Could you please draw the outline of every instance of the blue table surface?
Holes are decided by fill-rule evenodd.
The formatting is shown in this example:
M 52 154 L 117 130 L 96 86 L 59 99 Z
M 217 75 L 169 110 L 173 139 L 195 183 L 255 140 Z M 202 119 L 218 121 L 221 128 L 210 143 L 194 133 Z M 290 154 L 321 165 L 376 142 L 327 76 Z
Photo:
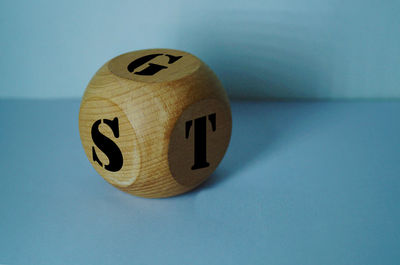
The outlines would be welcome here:
M 242 264 L 325 264 L 400 264 L 400 102 L 232 102 L 233 132 L 230 146 L 222 163 L 207 182 L 190 193 L 167 199 L 144 199 L 121 192 L 110 185 L 97 174 L 88 161 L 81 146 L 78 129 L 79 100 L 0 100 L 0 264 Z

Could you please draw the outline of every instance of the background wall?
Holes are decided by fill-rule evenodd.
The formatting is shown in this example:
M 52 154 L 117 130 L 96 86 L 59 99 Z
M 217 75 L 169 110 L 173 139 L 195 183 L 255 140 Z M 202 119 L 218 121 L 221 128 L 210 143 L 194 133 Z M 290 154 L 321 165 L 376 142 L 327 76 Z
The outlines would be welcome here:
M 91 1 L 75 0 L 63 1 L 43 0 L 37 1 L 1 0 L 0 5 L 0 97 L 28 97 L 33 98 L 80 97 L 91 77 L 104 62 L 117 55 L 132 50 L 159 47 L 182 49 L 197 55 L 214 69 L 233 98 L 389 98 L 400 98 L 400 0 L 304 0 L 224 1 L 206 0 L 189 2 L 181 0 L 158 1 L 115 1 L 103 0 Z

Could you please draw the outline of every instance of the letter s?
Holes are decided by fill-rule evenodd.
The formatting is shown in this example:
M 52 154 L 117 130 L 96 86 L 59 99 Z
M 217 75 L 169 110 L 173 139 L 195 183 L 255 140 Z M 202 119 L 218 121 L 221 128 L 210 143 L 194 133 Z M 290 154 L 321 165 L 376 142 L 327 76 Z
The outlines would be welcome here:
M 109 171 L 114 172 L 118 171 L 122 168 L 123 164 L 123 157 L 121 151 L 117 145 L 110 139 L 104 135 L 99 131 L 99 125 L 101 124 L 101 120 L 97 120 L 93 125 L 91 130 L 91 134 L 94 144 L 107 156 L 109 160 L 109 164 L 104 166 L 105 169 Z M 117 139 L 119 136 L 119 132 L 118 119 L 116 116 L 112 121 L 107 119 L 103 119 L 103 122 L 110 127 L 114 135 Z M 92 146 L 92 150 L 93 160 L 103 167 L 103 164 L 98 157 L 95 150 L 95 146 Z

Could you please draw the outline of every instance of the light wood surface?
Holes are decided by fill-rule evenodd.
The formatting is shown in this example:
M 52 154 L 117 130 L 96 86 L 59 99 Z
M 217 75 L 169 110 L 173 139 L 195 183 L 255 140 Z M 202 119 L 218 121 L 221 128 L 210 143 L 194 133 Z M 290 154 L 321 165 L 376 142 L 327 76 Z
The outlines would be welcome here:
M 215 169 L 223 158 L 229 143 L 232 125 L 231 114 L 228 97 L 219 80 L 206 64 L 191 54 L 177 50 L 165 49 L 151 49 L 127 53 L 114 58 L 102 66 L 89 82 L 82 99 L 79 117 L 79 129 L 83 147 L 89 160 L 98 173 L 111 184 L 124 191 L 139 196 L 152 198 L 173 196 L 191 190 L 205 180 Z

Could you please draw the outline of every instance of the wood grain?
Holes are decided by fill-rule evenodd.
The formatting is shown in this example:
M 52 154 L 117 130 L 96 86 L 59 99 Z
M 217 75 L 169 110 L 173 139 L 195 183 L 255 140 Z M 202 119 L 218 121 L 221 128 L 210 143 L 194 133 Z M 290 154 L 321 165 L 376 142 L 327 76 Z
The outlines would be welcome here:
M 90 81 L 83 96 L 79 116 L 79 126 L 82 143 L 89 160 L 98 173 L 114 186 L 126 192 L 139 196 L 152 198 L 173 196 L 191 190 L 205 180 L 215 169 L 222 158 L 228 146 L 232 127 L 229 101 L 225 91 L 218 79 L 208 66 L 196 57 L 185 52 L 168 49 L 152 49 L 127 53 L 112 59 L 100 68 Z M 193 120 L 209 113 L 216 113 L 217 119 L 215 132 L 207 124 L 207 157 L 210 167 L 190 171 L 190 167 L 193 162 L 193 142 L 193 128 L 186 139 L 183 125 L 186 121 Z M 123 157 L 123 167 L 114 173 L 103 167 L 110 163 L 109 157 L 100 150 L 93 141 L 92 132 L 94 123 L 100 119 L 99 132 L 118 145 Z M 162 54 L 135 68 L 131 73 L 128 69 L 128 65 L 137 59 L 151 54 Z M 104 120 L 112 120 L 118 117 L 119 137 L 115 137 L 110 127 L 105 124 Z M 162 69 L 152 75 L 139 75 L 134 73 L 146 72 L 151 63 Z M 169 57 L 165 54 L 181 58 L 168 65 Z M 103 165 L 93 160 L 93 149 Z M 171 141 L 171 133 L 178 130 L 177 136 Z M 172 174 L 170 169 L 171 163 L 174 169 Z M 182 149 L 183 144 L 188 147 Z

